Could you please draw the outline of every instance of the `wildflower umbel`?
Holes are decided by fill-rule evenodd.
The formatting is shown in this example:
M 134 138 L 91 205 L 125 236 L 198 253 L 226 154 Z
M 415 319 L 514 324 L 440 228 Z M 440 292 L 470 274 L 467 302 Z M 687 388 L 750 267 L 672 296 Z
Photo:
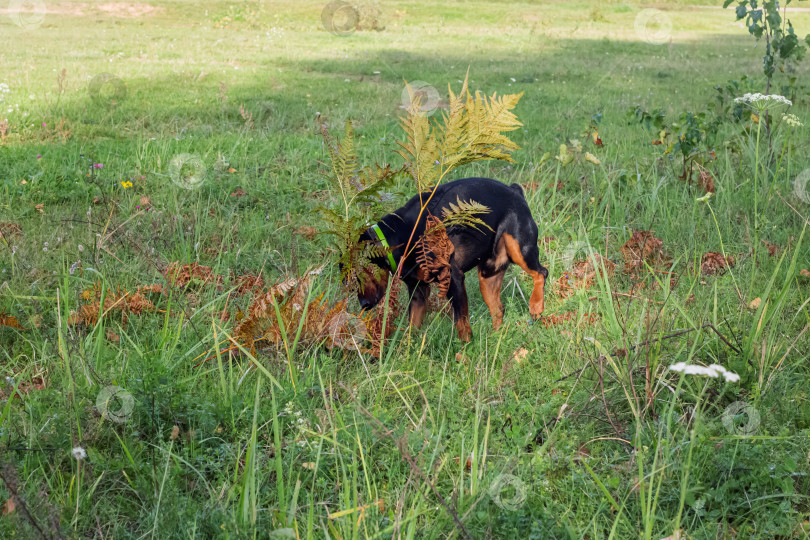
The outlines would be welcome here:
M 683 373 L 685 375 L 696 375 L 714 378 L 721 376 L 728 382 L 737 382 L 741 379 L 739 375 L 726 369 L 725 367 L 717 364 L 712 364 L 707 367 L 705 366 L 690 364 L 683 362 L 679 362 L 670 366 L 669 369 L 675 371 Z
M 791 127 L 802 127 L 803 124 L 796 115 L 790 114 L 783 115 L 783 119 L 786 124 Z
M 773 109 L 785 105 L 789 107 L 792 106 L 792 102 L 783 96 L 776 94 L 765 95 L 758 93 L 748 93 L 741 97 L 735 98 L 735 103 L 740 103 L 746 105 L 752 109 L 761 112 Z

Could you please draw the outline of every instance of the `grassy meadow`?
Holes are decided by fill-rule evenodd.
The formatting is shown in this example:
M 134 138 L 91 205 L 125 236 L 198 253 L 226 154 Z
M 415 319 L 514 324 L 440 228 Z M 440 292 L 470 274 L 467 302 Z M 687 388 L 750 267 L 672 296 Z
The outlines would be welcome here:
M 810 538 L 810 240 L 805 229 L 810 211 L 810 58 L 776 71 L 771 91 L 790 97 L 801 126 L 790 126 L 777 108 L 770 124 L 732 100 L 749 92 L 765 92 L 763 49 L 719 2 L 525 1 L 380 1 L 335 10 L 324 2 L 46 2 L 0 4 L 0 538 Z M 432 85 L 437 122 L 451 86 L 456 92 L 469 72 L 470 88 L 486 95 L 524 93 L 514 112 L 524 126 L 507 134 L 520 146 L 512 162 L 488 161 L 462 166 L 452 177 L 483 176 L 523 185 L 541 237 L 541 261 L 549 270 L 544 319 L 529 318 L 530 278 L 513 265 L 504 282 L 505 325 L 495 333 L 473 271 L 467 277 L 473 338 L 463 343 L 440 305 L 416 331 L 398 314 L 378 359 L 361 336 L 335 347 L 294 323 L 252 348 L 232 337 L 256 294 L 311 271 L 303 299 L 337 307 L 347 296 L 317 207 L 339 205 L 317 116 L 337 135 L 351 118 L 361 162 L 398 165 L 407 81 Z M 416 193 L 413 181 L 401 180 L 388 203 L 390 212 Z M 801 40 L 810 32 L 810 9 L 786 13 Z M 684 178 L 683 131 L 697 140 L 691 178 Z M 345 318 L 361 312 L 350 294 Z

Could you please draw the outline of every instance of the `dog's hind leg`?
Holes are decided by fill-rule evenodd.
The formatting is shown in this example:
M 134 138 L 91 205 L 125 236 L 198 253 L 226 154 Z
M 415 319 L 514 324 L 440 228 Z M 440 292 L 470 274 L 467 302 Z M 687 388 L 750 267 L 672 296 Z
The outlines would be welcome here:
M 533 318 L 537 318 L 544 312 L 544 290 L 546 278 L 548 277 L 548 270 L 541 265 L 539 261 L 539 250 L 537 246 L 536 235 L 533 242 L 527 245 L 523 246 L 511 235 L 504 233 L 503 236 L 505 242 L 506 250 L 510 260 L 517 265 L 533 278 L 533 290 L 529 301 L 530 313 Z
M 504 309 L 501 299 L 501 290 L 504 279 L 506 268 L 492 274 L 487 273 L 485 269 L 479 266 L 478 273 L 480 288 L 482 296 L 490 311 L 492 320 L 493 327 L 496 331 L 500 327 L 503 321 Z

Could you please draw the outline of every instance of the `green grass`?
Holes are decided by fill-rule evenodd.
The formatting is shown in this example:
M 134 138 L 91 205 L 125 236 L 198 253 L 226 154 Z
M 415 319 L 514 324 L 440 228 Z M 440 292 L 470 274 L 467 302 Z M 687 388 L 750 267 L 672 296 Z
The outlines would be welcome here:
M 628 117 L 631 108 L 661 109 L 671 124 L 686 110 L 716 117 L 716 86 L 741 80 L 739 93 L 764 90 L 761 52 L 729 11 L 683 2 L 658 5 L 673 26 L 664 44 L 647 43 L 635 23 L 645 6 L 630 2 L 489 2 L 387 2 L 379 5 L 383 29 L 336 37 L 321 27 L 322 3 L 158 2 L 159 12 L 125 19 L 85 6 L 83 15 L 51 14 L 26 32 L 0 13 L 0 82 L 9 85 L 0 108 L 10 127 L 0 142 L 0 223 L 17 223 L 23 231 L 0 238 L 0 314 L 15 316 L 25 329 L 0 328 L 0 506 L 16 492 L 16 509 L 0 519 L 1 537 L 236 538 L 460 537 L 491 538 L 662 538 L 681 530 L 692 538 L 810 537 L 810 443 L 808 278 L 807 201 L 795 195 L 794 180 L 810 163 L 807 126 L 793 130 L 780 171 L 760 155 L 758 237 L 781 248 L 774 256 L 754 241 L 754 146 L 750 118 L 734 123 L 726 113 L 705 165 L 714 175 L 717 193 L 705 204 L 701 190 L 680 180 L 681 160 L 650 143 L 659 136 Z M 542 235 L 554 238 L 541 254 L 554 282 L 591 247 L 617 264 L 615 274 L 564 300 L 547 287 L 546 314 L 575 312 L 575 320 L 548 328 L 530 322 L 526 302 L 532 282 L 515 267 L 506 275 L 504 328 L 494 333 L 474 275 L 467 276 L 474 339 L 466 346 L 457 340 L 450 318 L 431 313 L 422 329 L 409 332 L 401 319 L 381 358 L 319 346 L 224 352 L 238 312 L 250 298 L 232 295 L 233 275 L 262 272 L 269 283 L 331 260 L 328 238 L 306 239 L 294 231 L 319 224 L 315 208 L 332 200 L 317 113 L 338 132 L 346 118 L 354 119 L 363 162 L 399 163 L 397 118 L 405 79 L 458 89 L 468 68 L 472 87 L 488 94 L 519 93 L 516 164 L 486 162 L 461 168 L 455 177 L 478 175 L 543 186 L 526 194 Z M 109 291 L 165 281 L 160 272 L 172 261 L 207 265 L 223 278 L 223 288 L 197 283 L 154 299 L 157 310 L 128 318 L 109 312 L 93 327 L 68 324 L 84 290 L 99 282 Z M 620 249 L 635 230 L 654 230 L 672 263 L 633 277 L 624 273 Z M 182 189 L 170 178 L 169 163 L 180 154 L 198 155 L 207 171 L 198 189 Z M 723 365 L 742 376 L 738 384 L 678 375 L 666 368 L 679 361 Z M 96 403 L 100 390 L 115 384 L 132 396 L 132 408 L 120 424 L 102 415 Z M 571 139 L 580 139 L 602 164 L 538 162 Z M 761 420 L 745 432 L 724 426 L 724 410 L 739 400 L 756 409 Z M 798 66 L 794 113 L 810 126 L 806 62 Z M 334 301 L 342 295 L 336 267 L 328 263 L 312 291 Z M 719 277 L 700 274 L 701 256 L 722 251 L 737 262 Z M 102 72 L 121 79 L 114 105 L 109 84 L 93 100 L 87 85 Z M 789 14 L 799 36 L 810 33 L 810 12 Z M 596 149 L 585 133 L 596 119 L 604 147 Z M 774 134 L 778 153 L 788 131 L 781 125 Z M 392 209 L 414 191 L 405 181 Z M 589 313 L 599 314 L 595 324 L 576 324 Z M 86 460 L 71 457 L 74 446 L 86 449 Z M 709 328 L 668 337 L 709 323 L 728 341 Z

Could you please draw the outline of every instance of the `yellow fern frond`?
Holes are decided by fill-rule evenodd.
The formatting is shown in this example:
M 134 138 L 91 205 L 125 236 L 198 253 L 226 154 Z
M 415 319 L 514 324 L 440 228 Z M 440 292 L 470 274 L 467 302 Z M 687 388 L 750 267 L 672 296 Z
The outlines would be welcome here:
M 493 229 L 477 216 L 489 212 L 490 208 L 473 200 L 467 201 L 462 201 L 457 195 L 457 200 L 455 204 L 451 202 L 447 205 L 450 207 L 443 208 L 441 224 L 446 227 L 457 226 L 471 227 L 477 229 L 480 225 L 491 230 Z
M 449 102 L 448 112 L 443 112 L 440 122 L 431 123 L 431 119 L 421 109 L 421 96 L 415 95 L 409 85 L 408 90 L 411 96 L 411 104 L 405 117 L 400 119 L 400 124 L 405 132 L 405 142 L 399 142 L 398 152 L 405 160 L 405 169 L 416 182 L 420 192 L 431 189 L 456 168 L 465 164 L 485 160 L 502 160 L 513 162 L 511 153 L 520 147 L 503 133 L 517 129 L 522 125 L 512 111 L 522 97 L 522 93 L 488 98 L 477 92 L 473 95 L 469 92 L 467 75 L 457 96 L 448 86 Z

